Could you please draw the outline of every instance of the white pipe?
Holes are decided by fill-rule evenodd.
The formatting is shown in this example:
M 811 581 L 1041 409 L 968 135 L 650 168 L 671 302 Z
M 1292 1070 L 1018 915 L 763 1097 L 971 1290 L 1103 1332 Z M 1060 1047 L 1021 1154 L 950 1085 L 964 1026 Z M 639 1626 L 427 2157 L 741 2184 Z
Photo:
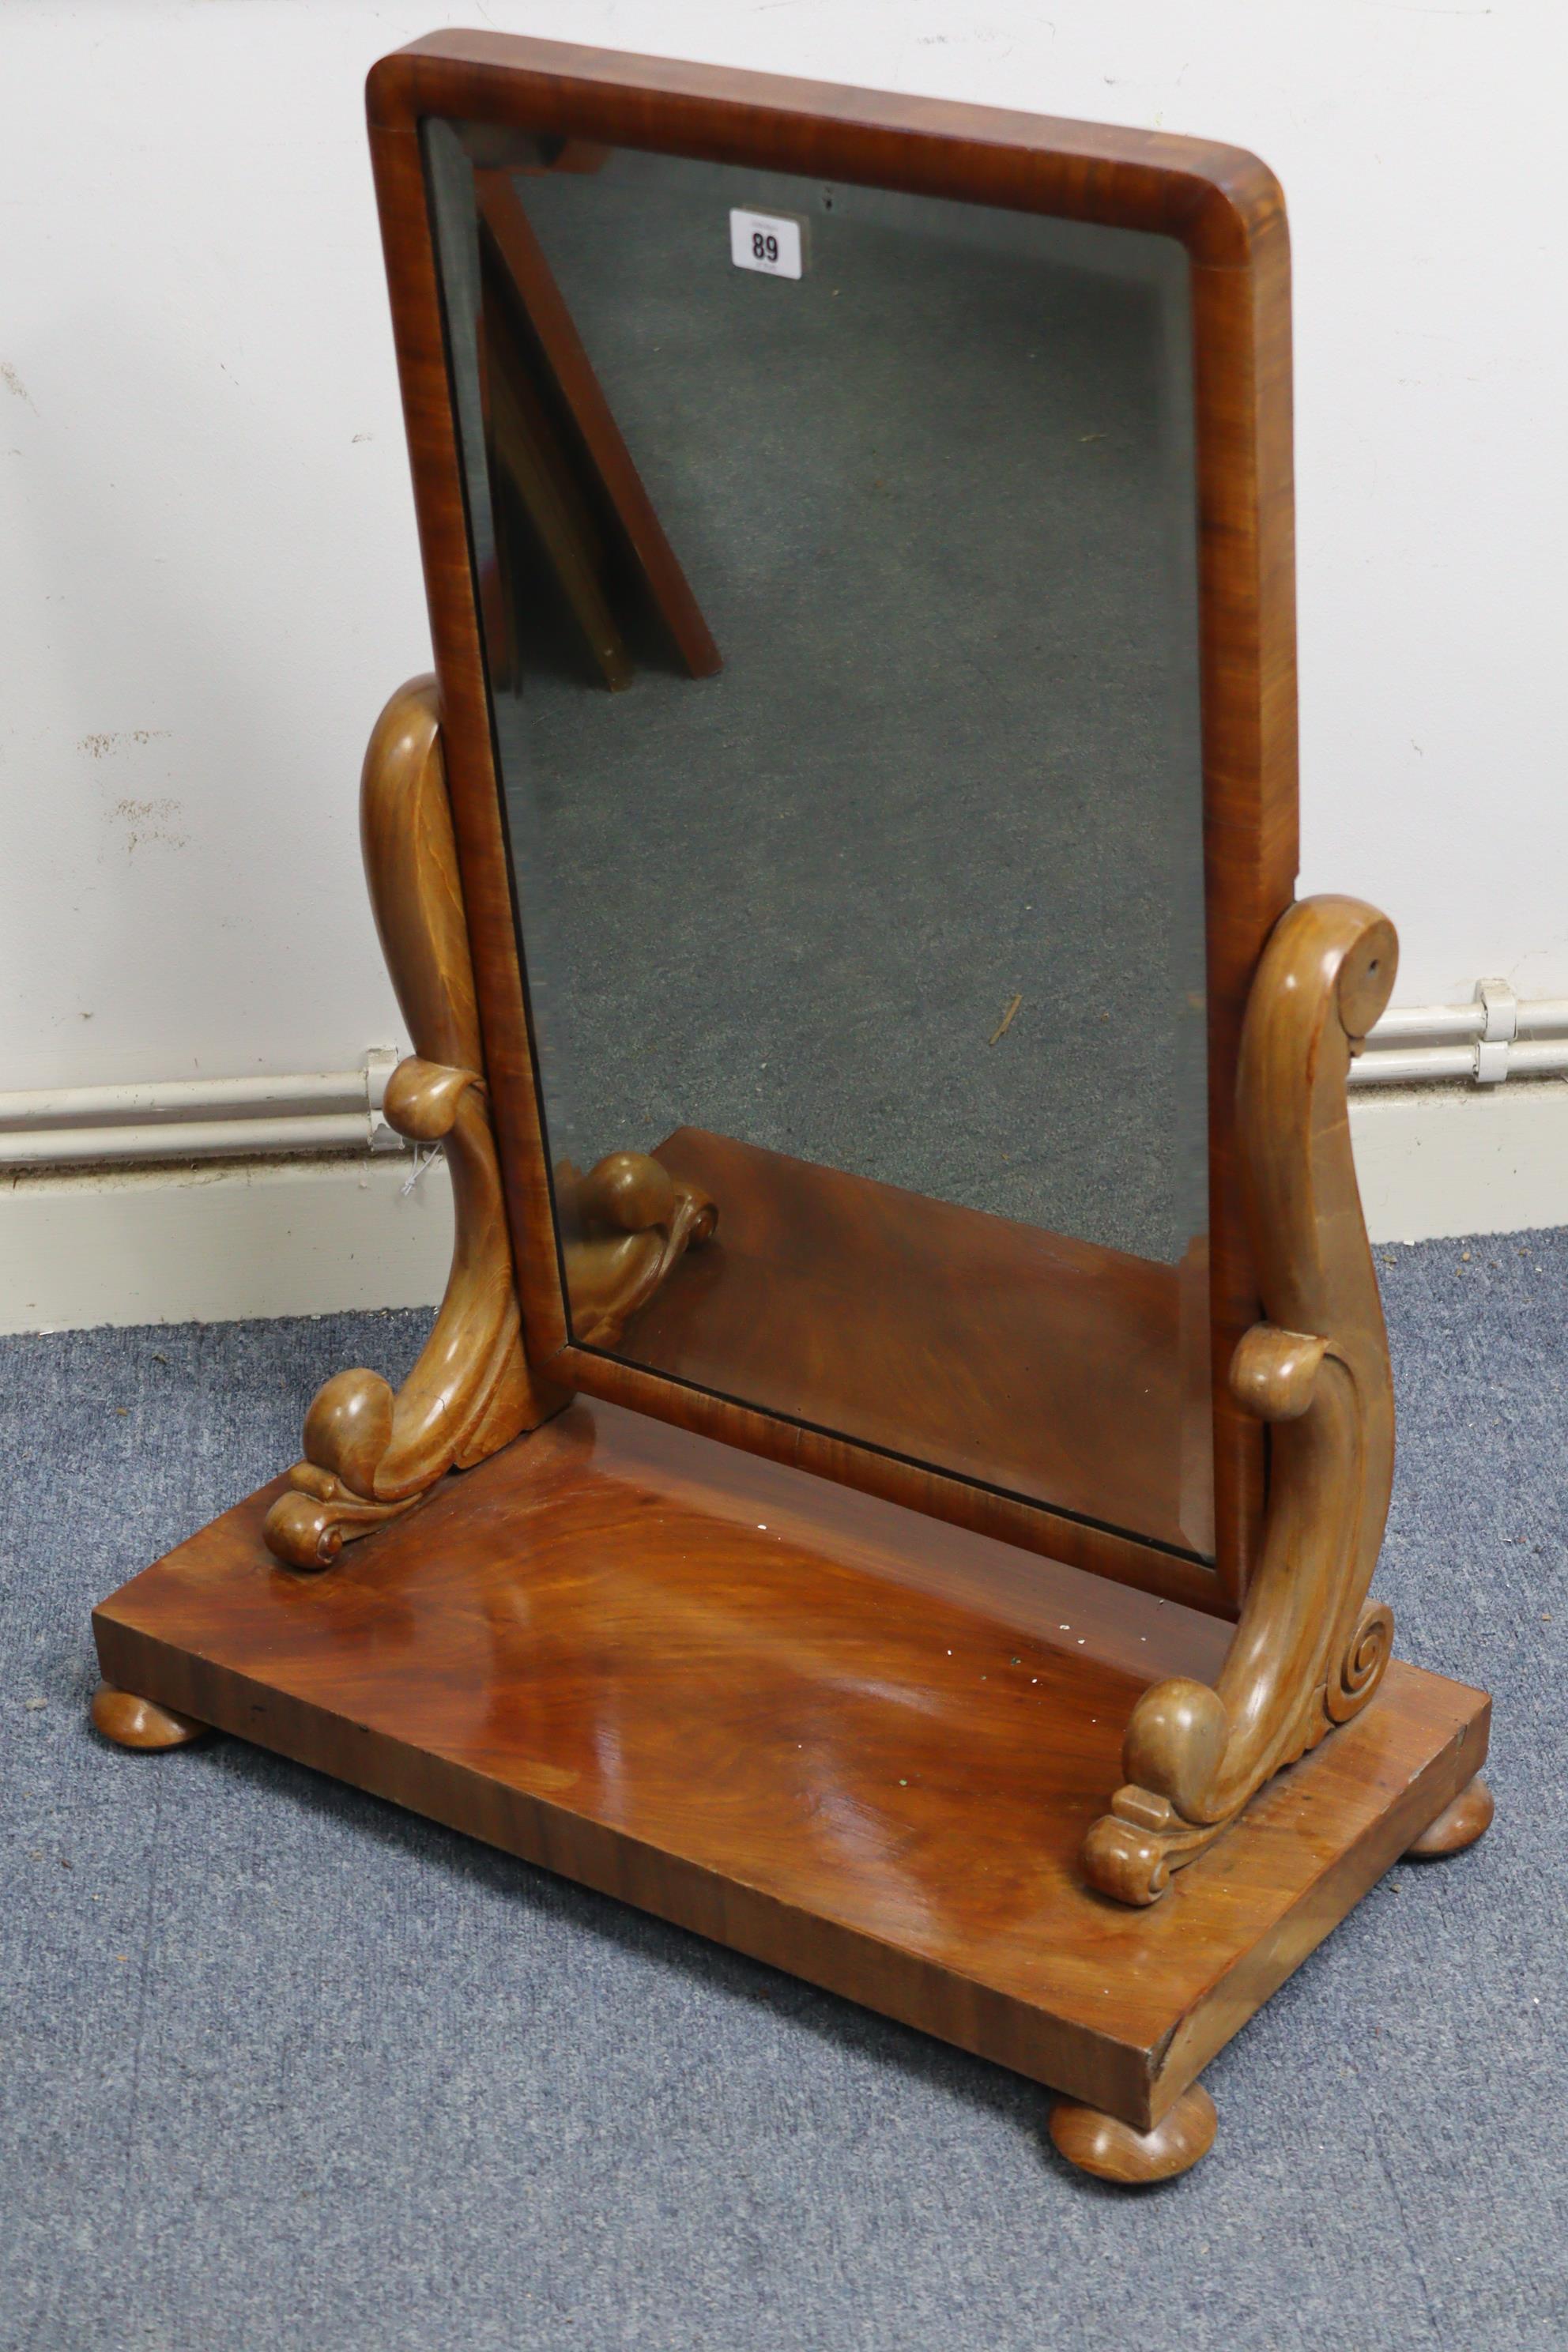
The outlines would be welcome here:
M 1403 1049 L 1364 1050 L 1351 1061 L 1349 1085 L 1357 1089 L 1373 1086 L 1459 1080 L 1475 1076 L 1476 1052 L 1473 1046 L 1429 1046 Z
M 1393 1008 L 1385 1013 L 1368 1036 L 1367 1045 L 1370 1050 L 1382 1050 L 1391 1046 L 1480 1037 L 1486 1024 L 1486 1006 L 1479 1002 L 1465 1004 Z M 1517 1036 L 1545 1039 L 1568 1037 L 1568 1000 L 1520 1001 L 1517 1010 Z
M 1518 1010 L 1518 1033 L 1520 1036 L 1539 1038 L 1568 1036 L 1568 1000 L 1550 1000 L 1521 1001 Z
M 343 1072 L 216 1079 L 191 1079 L 0 1094 L 0 1131 L 160 1121 L 192 1115 L 219 1118 L 230 1113 L 270 1113 L 274 1118 L 321 1112 L 379 1109 L 386 1081 L 384 1070 L 362 1068 Z
M 138 1083 L 0 1094 L 0 1167 L 37 1167 L 363 1150 L 376 1152 L 405 1150 L 404 1140 L 386 1122 L 384 1108 L 387 1082 L 400 1057 L 392 1046 L 368 1049 L 363 1066 L 349 1071 Z
M 107 1161 L 147 1161 L 300 1152 L 340 1151 L 351 1147 L 372 1149 L 372 1122 L 368 1108 L 343 1114 L 202 1120 L 174 1120 L 153 1126 L 133 1125 L 41 1129 L 0 1134 L 0 1167 L 80 1164 Z
M 1568 1076 L 1568 1000 L 1518 1001 L 1503 979 L 1479 982 L 1471 1003 L 1395 1008 L 1386 1013 L 1367 1037 L 1363 1052 L 1351 1063 L 1350 1082 L 1352 1087 L 1471 1080 L 1483 1088 L 1514 1076 Z
M 359 1069 L 337 1072 L 153 1082 L 0 1094 L 0 1167 L 22 1168 L 404 1148 L 382 1114 L 385 1086 L 399 1056 L 392 1048 L 376 1048 Z M 1568 999 L 1514 1003 L 1504 993 L 1505 1011 L 1514 1016 L 1514 1034 L 1496 1045 L 1485 1044 L 1487 1003 L 1393 1008 L 1375 1026 L 1349 1069 L 1352 1088 L 1477 1080 L 1484 1055 L 1495 1057 L 1489 1077 L 1568 1076 Z M 1486 983 L 1494 995 L 1503 983 Z
M 1478 1080 L 1479 1041 L 1465 1046 L 1429 1045 L 1399 1048 L 1377 1047 L 1370 1038 L 1365 1050 L 1352 1061 L 1349 1078 L 1352 1090 L 1378 1086 Z M 1568 1036 L 1517 1037 L 1506 1042 L 1502 1069 L 1489 1083 L 1500 1083 L 1507 1077 L 1537 1077 L 1568 1076 Z
M 1533 1040 L 1516 1039 L 1510 1044 L 1508 1051 L 1508 1066 L 1510 1073 L 1523 1076 L 1545 1076 L 1568 1074 L 1568 1038 Z
M 1390 1008 L 1370 1034 L 1366 1044 L 1371 1050 L 1415 1042 L 1433 1043 L 1477 1037 L 1481 1034 L 1486 1019 L 1485 1006 L 1479 1003 L 1463 1004 Z

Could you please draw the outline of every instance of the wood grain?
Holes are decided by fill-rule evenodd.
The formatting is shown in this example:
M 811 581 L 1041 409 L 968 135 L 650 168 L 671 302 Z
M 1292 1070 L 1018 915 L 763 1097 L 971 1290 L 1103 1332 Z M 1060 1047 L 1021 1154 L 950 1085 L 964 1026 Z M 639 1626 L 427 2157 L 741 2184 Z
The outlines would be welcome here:
M 1146 2132 L 1260 2002 L 1473 1776 L 1485 1756 L 1487 1700 L 1408 1666 L 1390 1669 L 1377 1704 L 1270 1785 L 1219 1852 L 1196 1863 L 1153 1910 L 1128 1910 L 1085 1887 L 1076 1851 L 1113 1771 L 1121 1727 L 1141 1686 L 1170 1673 L 1212 1676 L 1226 1636 L 1223 1624 L 637 1416 L 580 1402 L 346 1554 L 329 1578 L 300 1577 L 276 1565 L 260 1537 L 268 1489 L 171 1553 L 103 1605 L 94 1621 L 104 1675 L 121 1688 L 278 1750 L 1000 2062 Z
M 1255 156 L 1205 142 L 754 76 L 484 34 L 439 33 L 379 63 L 369 79 L 371 133 L 479 997 L 531 1356 L 542 1363 L 569 1341 L 506 856 L 416 127 L 426 114 L 934 194 L 1150 231 L 1181 239 L 1191 257 L 1194 339 L 1207 936 L 1212 1352 L 1216 1575 L 1234 1613 L 1251 1573 L 1261 1525 L 1266 1454 L 1260 1425 L 1231 1397 L 1224 1376 L 1237 1344 L 1258 1316 L 1258 1286 L 1240 1203 L 1234 1102 L 1241 1024 L 1249 982 L 1272 927 L 1291 899 L 1297 856 L 1289 244 L 1279 185 Z M 766 1453 L 784 1450 L 826 1476 L 887 1492 L 889 1465 L 853 1439 L 791 1430 L 765 1412 L 714 1412 L 710 1399 L 647 1370 L 635 1374 L 579 1349 L 571 1370 L 589 1391 Z M 956 1483 L 920 1470 L 904 1480 L 902 1498 L 919 1506 Z M 1171 1572 L 1161 1551 L 1145 1547 L 1131 1577 L 1157 1584 Z M 1058 1544 L 1066 1522 L 1042 1512 L 1035 1540 Z M 1098 1551 L 1126 1564 L 1136 1545 Z

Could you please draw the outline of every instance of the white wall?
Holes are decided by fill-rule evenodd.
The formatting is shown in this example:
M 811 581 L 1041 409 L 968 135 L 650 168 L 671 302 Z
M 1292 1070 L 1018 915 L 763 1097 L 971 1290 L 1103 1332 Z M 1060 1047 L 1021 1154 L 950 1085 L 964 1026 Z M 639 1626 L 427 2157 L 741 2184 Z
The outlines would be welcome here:
M 1373 0 L 572 0 L 572 5 L 323 0 L 8 0 L 0 13 L 5 256 L 0 331 L 0 626 L 8 678 L 0 725 L 5 1087 L 343 1066 L 400 1032 L 362 900 L 353 793 L 363 733 L 386 691 L 429 658 L 362 118 L 362 74 L 374 57 L 446 20 L 1215 135 L 1257 148 L 1280 173 L 1292 207 L 1296 257 L 1305 887 L 1351 888 L 1386 905 L 1404 934 L 1404 1002 L 1464 995 L 1479 973 L 1507 973 L 1523 994 L 1568 994 L 1568 797 L 1563 775 L 1568 379 L 1556 186 L 1568 36 L 1557 0 L 1446 5 Z

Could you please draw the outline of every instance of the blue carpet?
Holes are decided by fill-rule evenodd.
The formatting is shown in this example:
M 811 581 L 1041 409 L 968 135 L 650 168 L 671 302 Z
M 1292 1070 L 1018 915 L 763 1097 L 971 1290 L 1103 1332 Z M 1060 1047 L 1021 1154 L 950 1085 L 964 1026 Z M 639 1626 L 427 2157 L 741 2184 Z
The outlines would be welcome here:
M 0 1402 L 13 1468 L 4 1496 L 3 2115 L 0 2118 L 0 2343 L 39 2352 L 434 2352 L 580 2347 L 590 2352 L 1208 2352 L 1558 2351 L 1568 2339 L 1568 2167 L 1563 1837 L 1568 1233 L 1381 1250 L 1402 1413 L 1398 1485 L 1378 1588 L 1395 1605 L 1404 1655 L 1492 1688 L 1497 1827 L 1469 1856 L 1396 1869 L 1206 2073 L 1222 2115 L 1215 2152 L 1191 2177 L 1141 2198 L 1102 2189 L 1060 2166 L 1043 2136 L 1047 2097 L 1026 2083 L 231 1740 L 150 1759 L 112 1751 L 88 1730 L 90 1603 L 292 1456 L 302 1403 L 327 1372 L 362 1360 L 397 1374 L 422 1324 L 412 1315 L 73 1334 L 0 1341 Z

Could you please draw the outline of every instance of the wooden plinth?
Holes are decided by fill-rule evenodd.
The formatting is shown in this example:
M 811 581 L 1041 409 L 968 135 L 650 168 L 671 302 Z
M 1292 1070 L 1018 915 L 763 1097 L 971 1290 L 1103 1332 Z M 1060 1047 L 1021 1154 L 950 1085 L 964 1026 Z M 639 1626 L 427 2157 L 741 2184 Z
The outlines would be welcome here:
M 310 1577 L 279 1567 L 261 1543 L 267 1487 L 126 1585 L 94 1617 L 102 1672 L 119 1688 L 304 1762 L 939 2035 L 1147 2132 L 1232 2034 L 1473 1777 L 1485 1758 L 1489 1705 L 1483 1694 L 1397 1664 L 1369 1709 L 1269 1787 L 1245 1819 L 1149 1910 L 1129 1910 L 1084 1888 L 1075 1863 L 1083 1834 L 1119 1780 L 1121 1733 L 1141 1686 L 1170 1674 L 1213 1679 L 1230 1630 L 1221 1622 L 608 1406 L 580 1402 Z

